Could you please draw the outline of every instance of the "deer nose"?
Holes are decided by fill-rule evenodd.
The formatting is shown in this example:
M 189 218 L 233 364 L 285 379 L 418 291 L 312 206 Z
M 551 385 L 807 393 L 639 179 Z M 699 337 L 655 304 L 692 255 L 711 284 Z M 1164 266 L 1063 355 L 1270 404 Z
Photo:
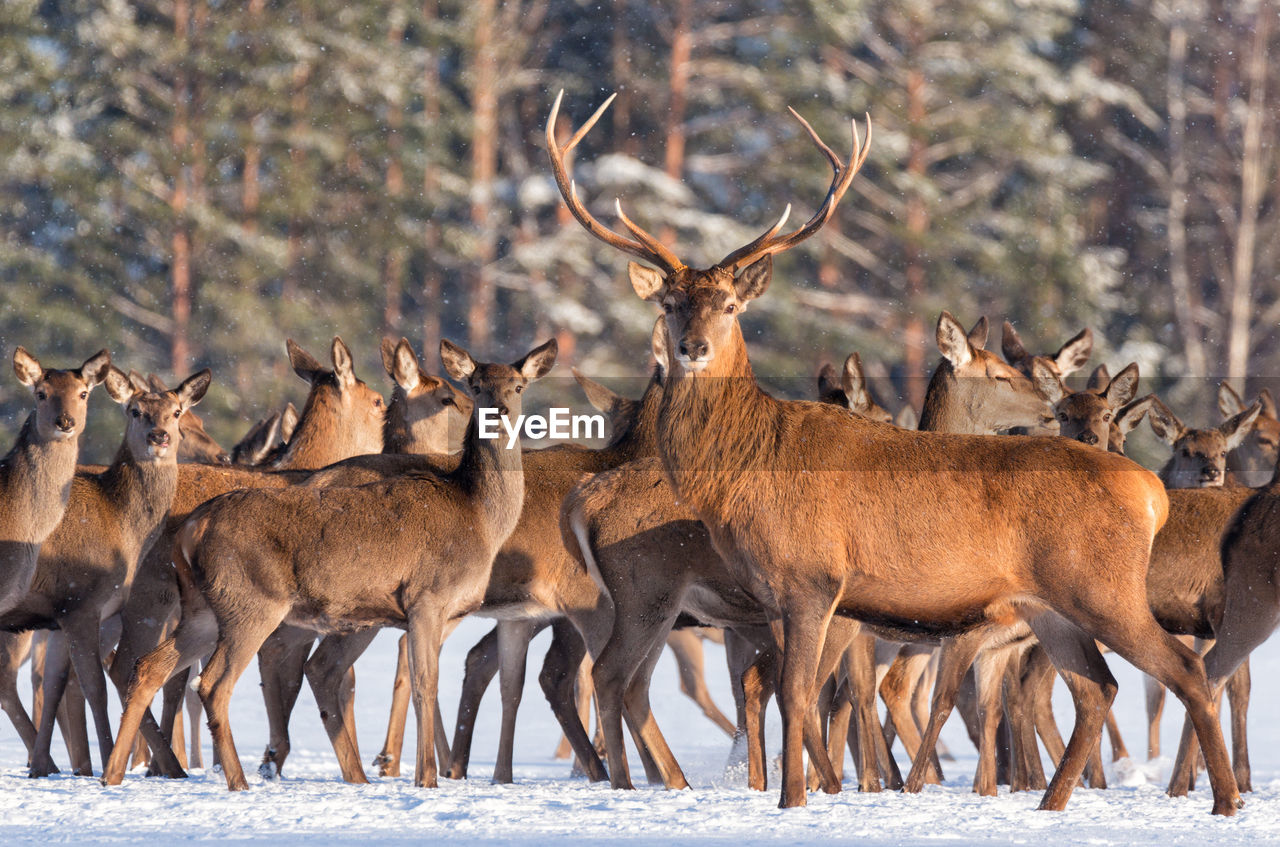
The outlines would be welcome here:
M 153 429 L 147 435 L 146 439 L 148 444 L 155 446 L 168 446 L 170 439 L 169 434 L 163 430 Z
M 1092 430 L 1083 430 L 1078 437 L 1081 442 L 1090 445 L 1096 445 L 1098 442 L 1098 437 Z
M 64 432 L 71 432 L 75 427 L 75 419 L 66 413 L 62 413 L 57 416 L 55 420 L 55 424 L 58 429 Z
M 508 417 L 509 413 L 508 407 L 504 404 L 498 404 L 497 408 L 499 415 L 503 417 Z
M 706 339 L 698 338 L 687 338 L 682 340 L 679 346 L 679 351 L 681 355 L 690 360 L 697 360 L 705 358 L 709 350 L 710 345 Z
M 1204 480 L 1214 480 L 1218 478 L 1221 472 L 1217 467 L 1210 466 L 1202 468 L 1201 475 Z

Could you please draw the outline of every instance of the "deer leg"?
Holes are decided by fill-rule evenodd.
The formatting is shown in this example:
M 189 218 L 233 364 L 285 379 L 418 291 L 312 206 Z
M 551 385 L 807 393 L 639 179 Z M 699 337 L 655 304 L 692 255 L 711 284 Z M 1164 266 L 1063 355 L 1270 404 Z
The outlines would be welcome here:
M 363 769 L 353 726 L 346 721 L 342 701 L 348 673 L 352 665 L 374 640 L 378 630 L 371 628 L 359 632 L 324 636 L 305 664 L 304 671 L 315 698 L 322 722 L 338 760 L 344 781 L 355 784 L 367 784 L 368 780 Z
M 1230 703 L 1232 740 L 1232 761 L 1238 787 L 1241 792 L 1251 792 L 1251 773 L 1249 759 L 1247 737 L 1247 717 L 1251 685 L 1251 679 L 1249 663 L 1247 658 L 1227 681 L 1226 691 Z
M 501 726 L 498 753 L 492 780 L 496 784 L 509 784 L 513 782 L 513 762 L 516 721 L 524 687 L 529 643 L 537 632 L 543 628 L 543 624 L 527 620 L 498 622 L 498 648 L 500 664 L 499 683 L 502 706 Z
M 67 685 L 70 669 L 69 648 L 61 632 L 53 632 L 47 640 L 42 683 L 42 713 L 38 724 L 35 748 L 31 756 L 30 777 L 35 778 L 47 776 L 58 771 L 50 755 L 52 736 L 57 711 Z
M 750 783 L 749 754 L 749 729 L 747 697 L 744 687 L 744 675 L 760 655 L 760 650 L 754 641 L 735 629 L 725 629 L 725 655 L 737 720 L 737 727 L 726 766 L 726 771 L 741 767 L 747 768 Z
M 74 672 L 69 675 L 62 699 L 57 708 L 57 721 L 71 761 L 71 773 L 76 776 L 92 776 L 93 772 L 87 725 L 85 703 L 77 677 Z
M 779 654 L 776 648 L 771 644 L 758 652 L 755 659 L 741 674 L 745 705 L 745 729 L 747 741 L 748 787 L 754 790 L 764 791 L 767 787 L 767 775 L 765 733 L 765 719 L 768 702 L 775 692 L 779 670 L 778 665 Z
M 409 660 L 412 698 L 415 711 L 417 728 L 415 771 L 415 786 L 422 788 L 437 788 L 437 765 L 434 748 L 434 725 L 437 706 L 439 653 L 442 641 L 442 624 L 435 609 L 430 608 L 431 598 L 410 611 L 408 626 Z
M 113 744 L 113 735 L 107 711 L 107 689 L 101 658 L 99 638 L 100 622 L 96 613 L 68 615 L 62 618 L 59 623 L 68 644 L 71 662 L 83 693 L 93 717 L 98 738 L 100 758 L 104 765 L 111 752 Z
M 988 635 L 988 630 L 984 627 L 944 641 L 941 649 L 938 673 L 930 714 L 924 735 L 914 757 L 904 788 L 908 793 L 917 793 L 922 789 L 930 762 L 930 753 L 935 747 L 937 738 L 955 703 L 956 694 L 969 668 Z
M 681 691 L 698 705 L 707 718 L 732 738 L 736 727 L 717 706 L 712 698 L 705 679 L 705 657 L 701 638 L 693 629 L 672 630 L 667 639 L 667 644 L 675 656 L 679 673 L 680 687 Z
M 159 724 L 162 735 L 169 740 L 175 756 L 181 765 L 180 749 L 182 745 L 178 741 L 178 728 L 181 724 L 180 714 L 185 695 L 190 669 L 185 669 L 176 672 L 162 687 L 163 703 Z M 148 767 L 147 776 L 160 775 L 158 771 Z M 142 737 L 138 736 L 137 741 L 142 741 Z M 135 743 L 135 750 L 139 744 Z
M 475 724 L 484 692 L 498 671 L 500 663 L 498 649 L 499 627 L 495 627 L 487 633 L 468 651 L 457 713 L 451 760 L 445 776 L 450 779 L 466 779 Z M 408 696 L 407 661 L 407 639 L 402 635 L 399 650 L 399 662 L 404 665 L 404 674 L 397 668 L 394 697 L 405 699 L 405 709 L 399 713 L 399 740 L 396 749 L 402 746 L 404 722 Z M 392 760 L 388 756 L 392 734 L 388 729 L 388 743 L 373 764 L 382 765 L 385 755 L 387 763 Z M 394 759 L 398 776 L 398 752 Z
M 997 796 L 997 733 L 1000 727 L 1000 719 L 1003 714 L 1002 703 L 1002 683 L 1008 662 L 1008 651 L 1003 647 L 995 647 L 983 651 L 977 656 L 974 666 L 978 695 L 977 700 L 981 738 L 978 767 L 975 774 L 973 791 L 981 796 Z
M 592 690 L 590 685 L 591 671 L 590 662 L 586 658 L 584 653 L 584 662 L 579 668 L 576 679 L 575 694 L 575 701 L 580 721 L 585 728 L 589 725 L 592 701 Z M 567 734 L 562 732 L 560 740 L 554 752 L 554 758 L 559 759 L 574 758 L 574 772 L 585 774 L 582 770 Z
M 161 760 L 166 750 L 175 768 L 177 762 L 149 712 L 149 705 L 155 695 L 175 672 L 189 667 L 207 653 L 218 636 L 217 622 L 211 611 L 206 608 L 186 613 L 175 632 L 139 661 L 131 673 L 124 697 L 125 705 L 116 742 L 102 777 L 103 785 L 118 785 L 122 781 L 129 754 L 139 729 L 148 726 L 148 742 L 152 747 L 153 761 Z
M 269 726 L 269 742 L 259 767 L 259 774 L 268 780 L 281 775 L 283 765 L 291 749 L 288 727 L 289 719 L 302 685 L 305 664 L 315 637 L 314 632 L 287 625 L 270 635 L 263 644 L 258 661 L 263 695 Z
M 587 733 L 574 697 L 575 682 L 587 651 L 584 640 L 567 620 L 559 619 L 552 623 L 553 637 L 539 676 L 539 682 L 565 737 L 569 740 L 579 766 L 592 782 L 604 781 L 609 778 L 602 762 Z
M 827 752 L 837 781 L 843 784 L 843 774 L 845 749 L 853 739 L 852 756 L 853 754 L 860 790 L 877 791 L 881 788 L 879 772 L 875 771 L 874 788 L 862 788 L 861 761 L 857 735 L 852 729 L 853 725 L 854 697 L 849 682 L 842 669 L 840 673 L 841 680 L 835 691 L 833 705 L 827 723 Z
M 817 684 L 816 702 L 814 712 L 819 724 L 818 730 L 829 759 L 835 758 L 832 754 L 828 729 L 836 706 L 837 682 L 834 676 L 829 676 Z M 815 760 L 810 760 L 806 772 L 806 784 L 809 791 L 819 791 L 821 781 Z M 839 781 L 841 772 L 832 760 L 831 765 L 833 772 Z M 840 743 L 837 751 L 842 763 L 843 755 L 843 743 Z
M 1040 758 L 1030 706 L 1025 696 L 1026 692 L 1022 684 L 1024 666 L 1028 647 L 1020 648 L 1009 664 L 1004 680 L 1004 694 L 1006 717 L 1014 735 L 1014 770 L 1011 791 L 1042 790 L 1047 789 L 1047 781 Z
M 1163 711 L 1165 698 L 1165 689 L 1163 685 L 1149 676 L 1144 676 L 1144 683 L 1148 736 L 1148 761 L 1158 758 L 1160 754 L 1160 723 Z
M 889 751 L 879 727 L 879 719 L 876 706 L 875 663 L 875 637 L 862 630 L 851 642 L 843 655 L 843 669 L 848 682 L 848 691 L 855 718 L 846 733 L 848 738 L 857 740 L 855 759 L 858 764 L 859 788 L 863 791 L 879 791 L 881 765 L 886 766 L 885 781 L 890 790 L 899 790 L 902 785 L 901 775 Z
M 185 682 L 183 688 L 174 694 L 175 706 L 175 717 L 171 734 L 172 748 L 180 766 L 185 769 L 190 767 L 186 752 L 184 722 L 183 718 L 182 707 L 186 699 Z M 135 744 L 133 754 L 131 767 L 136 767 L 140 756 L 149 759 L 149 749 L 143 739 L 139 738 Z M 169 698 L 169 683 L 162 690 L 162 697 Z
M 624 693 L 624 707 L 627 720 L 637 738 L 637 748 L 643 757 L 647 754 L 656 773 L 650 774 L 647 762 L 646 773 L 650 782 L 661 781 L 664 787 L 671 789 L 684 789 L 690 787 L 678 763 L 670 749 L 652 713 L 649 695 L 649 687 L 653 671 L 663 651 L 663 638 L 659 637 L 650 645 L 647 655 L 632 675 Z M 675 623 L 672 616 L 670 623 Z
M 1100 739 L 1105 715 L 1114 698 L 1116 685 L 1092 638 L 1064 619 L 1049 613 L 1039 616 L 1030 623 L 1050 656 L 1072 695 L 1076 713 L 1076 720 L 1063 757 L 1043 797 L 1039 809 L 1063 810 L 1089 759 L 1094 753 Z
M 235 746 L 229 720 L 229 706 L 235 683 L 252 661 L 265 640 L 272 634 L 288 609 L 282 605 L 275 614 L 239 615 L 234 629 L 225 622 L 217 643 L 200 677 L 199 692 L 207 714 L 210 735 L 230 791 L 246 790 L 249 786 Z
M 820 737 L 808 739 L 819 743 L 806 745 L 806 739 L 814 726 L 813 711 L 817 685 L 817 674 L 829 624 L 834 610 L 834 601 L 819 605 L 810 598 L 789 597 L 781 604 L 784 611 L 780 626 L 773 627 L 782 657 L 782 667 L 779 697 L 783 720 L 784 739 L 781 808 L 804 806 L 807 801 L 803 750 L 807 745 L 811 756 L 826 756 Z
M 920 687 L 920 681 L 933 661 L 936 649 L 930 645 L 908 644 L 901 648 L 880 684 L 880 696 L 893 723 L 896 733 L 908 755 L 913 761 L 922 742 L 911 704 L 915 690 Z M 941 784 L 942 772 L 935 748 L 928 751 L 930 768 L 924 777 L 927 784 Z
M 938 649 L 930 649 L 927 653 L 928 658 L 914 686 L 911 703 L 917 733 L 922 734 L 927 721 L 930 708 L 930 695 L 936 682 L 938 662 Z M 955 760 L 943 740 L 939 738 L 934 755 L 935 776 L 941 781 L 941 771 L 940 760 Z
M 1065 743 L 1058 728 L 1052 709 L 1052 693 L 1057 674 L 1047 653 L 1039 642 L 1028 655 L 1027 668 L 1024 677 L 1024 684 L 1030 691 L 1028 696 L 1036 730 L 1051 761 L 1059 762 L 1065 751 Z
M 407 635 L 402 635 L 398 641 L 398 655 L 388 727 L 382 750 L 373 762 L 378 768 L 379 775 L 386 777 L 398 777 L 400 773 L 400 762 L 410 697 L 410 685 Z M 468 727 L 468 736 L 462 749 L 468 758 L 470 750 L 470 727 Z M 462 774 L 452 778 L 465 778 L 465 770 L 466 764 L 464 760 Z M 458 719 L 461 727 L 463 713 L 461 705 Z
M 0 708 L 6 713 L 25 746 L 29 759 L 34 746 L 37 732 L 20 698 L 18 687 L 18 677 L 21 666 L 31 651 L 32 632 L 25 633 L 0 633 Z
M 183 697 L 185 704 L 189 737 L 188 741 L 189 747 L 188 761 L 191 768 L 203 768 L 203 763 L 200 728 L 203 706 L 196 692 L 184 684 L 183 691 Z

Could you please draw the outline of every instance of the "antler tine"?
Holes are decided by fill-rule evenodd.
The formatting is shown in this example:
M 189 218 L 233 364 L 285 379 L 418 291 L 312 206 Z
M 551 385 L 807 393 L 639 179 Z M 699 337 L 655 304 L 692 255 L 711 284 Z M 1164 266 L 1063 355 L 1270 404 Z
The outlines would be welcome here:
M 556 183 L 571 213 L 585 229 L 602 241 L 620 250 L 657 265 L 669 275 L 685 267 L 683 263 L 668 249 L 622 214 L 620 203 L 617 204 L 618 213 L 624 224 L 639 240 L 633 240 L 614 231 L 594 218 L 576 194 L 576 187 L 568 172 L 565 158 L 596 123 L 616 97 L 616 93 L 610 96 L 582 126 L 570 138 L 562 149 L 555 140 L 555 127 L 563 94 L 562 89 L 555 99 L 545 130 L 546 143 Z
M 799 120 L 811 139 L 827 159 L 833 170 L 833 180 L 825 199 L 809 220 L 801 228 L 782 238 L 775 237 L 776 229 L 728 255 L 720 264 L 736 270 L 750 264 L 763 256 L 782 252 L 793 247 L 814 234 L 828 221 L 869 154 L 872 132 L 870 118 L 867 114 L 867 139 L 864 145 L 860 139 L 856 119 L 851 119 L 852 150 L 849 164 L 845 165 L 835 153 L 824 143 L 810 124 L 792 108 L 791 113 Z

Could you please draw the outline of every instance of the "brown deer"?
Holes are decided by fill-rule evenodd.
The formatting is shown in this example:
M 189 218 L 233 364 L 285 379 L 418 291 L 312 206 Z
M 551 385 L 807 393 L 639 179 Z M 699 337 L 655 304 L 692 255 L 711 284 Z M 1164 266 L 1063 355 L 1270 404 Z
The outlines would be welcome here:
M 1120 411 L 1133 400 L 1138 388 L 1139 372 L 1137 363 L 1130 363 L 1113 378 L 1109 377 L 1104 366 L 1099 366 L 1091 376 L 1089 388 L 1079 392 L 1064 393 L 1054 400 L 1054 414 L 1058 423 L 1060 435 L 1093 446 L 1103 445 L 1105 449 L 1122 454 L 1125 436 L 1138 424 L 1150 405 L 1150 400 L 1144 398 L 1145 403 L 1127 410 L 1128 414 L 1121 416 Z
M 1257 400 L 1249 407 L 1233 415 L 1216 427 L 1200 429 L 1187 428 L 1168 407 L 1157 398 L 1152 403 L 1148 417 L 1152 431 L 1172 448 L 1172 455 L 1159 472 L 1161 479 L 1168 488 L 1193 488 L 1222 486 L 1226 480 L 1227 455 L 1239 446 L 1251 434 L 1254 424 L 1262 409 L 1262 400 Z
M 1256 400 L 1261 404 L 1261 409 L 1249 433 L 1237 448 L 1229 453 L 1227 459 L 1228 483 L 1253 487 L 1267 485 L 1280 454 L 1280 424 L 1275 403 L 1269 390 L 1263 389 Z M 1230 418 L 1246 410 L 1247 406 L 1229 383 L 1224 382 L 1220 384 L 1217 400 L 1219 409 L 1224 418 Z
M 230 790 L 248 788 L 228 723 L 228 706 L 233 685 L 267 636 L 285 621 L 327 632 L 394 626 L 408 629 L 418 734 L 415 785 L 434 788 L 437 780 L 432 742 L 440 644 L 447 630 L 481 603 L 495 553 L 515 527 L 523 500 L 524 479 L 520 448 L 500 438 L 485 438 L 473 413 L 458 470 L 446 475 L 419 473 L 354 488 L 300 488 L 227 494 L 196 509 L 178 535 L 174 552 L 184 610 L 176 633 L 139 663 L 131 679 L 117 750 L 130 746 L 148 702 L 175 670 L 188 666 L 217 641 L 201 677 L 200 692 Z M 523 389 L 550 371 L 557 353 L 554 339 L 510 365 L 478 363 L 465 351 L 444 340 L 439 354 L 448 374 L 465 383 L 476 404 L 510 420 L 520 416 Z M 119 784 L 126 758 L 116 753 L 103 776 L 104 784 Z M 343 731 L 340 712 L 325 716 L 329 732 Z
M 252 467 L 265 464 L 282 454 L 298 422 L 298 412 L 293 403 L 288 403 L 284 409 L 256 422 L 242 438 L 233 447 L 231 453 L 231 463 L 240 466 Z
M 144 556 L 121 612 L 122 630 L 110 674 L 119 691 L 123 691 L 136 661 L 159 643 L 178 610 L 178 593 L 171 557 L 174 533 L 196 506 L 220 494 L 237 489 L 284 486 L 306 479 L 306 475 L 290 471 L 272 473 L 241 468 L 183 464 L 178 466 L 178 485 L 170 511 L 159 536 Z M 349 349 L 336 336 L 331 347 L 334 369 L 329 371 L 290 340 L 286 343 L 295 372 L 312 384 L 299 430 L 312 433 L 306 440 L 307 449 L 296 449 L 290 454 L 299 469 L 318 468 L 354 455 L 349 450 L 363 451 L 368 443 L 380 441 L 383 422 L 377 411 L 384 406 L 380 395 L 354 376 Z M 152 770 L 172 777 L 184 774 L 166 736 L 149 714 L 143 725 L 153 757 Z M 168 698 L 175 709 L 182 696 L 181 684 L 174 684 Z
M 132 378 L 111 366 L 103 381 L 108 394 L 125 409 L 125 436 L 113 463 L 100 473 L 78 472 L 73 480 L 65 518 L 42 545 L 36 572 L 23 600 L 0 616 L 0 630 L 11 632 L 57 628 L 66 641 L 70 661 L 94 719 L 103 762 L 110 755 L 112 734 L 107 713 L 107 696 L 100 652 L 101 623 L 118 612 L 126 597 L 142 553 L 157 534 L 176 491 L 182 415 L 202 398 L 211 381 L 208 369 L 191 376 L 176 389 L 158 394 L 136 373 Z M 32 755 L 30 775 L 39 778 L 55 771 L 49 750 L 55 716 L 71 668 L 65 662 L 44 667 L 43 709 Z
M 1086 364 L 1092 354 L 1093 342 L 1093 334 L 1091 328 L 1085 328 L 1063 344 L 1057 352 L 1048 356 L 1035 356 L 1029 353 L 1016 330 L 1008 320 L 1003 322 L 1001 350 L 1006 361 L 1029 377 L 1033 377 L 1033 366 L 1037 359 L 1046 360 L 1049 367 L 1059 379 L 1063 380 Z
M 553 137 L 559 97 L 548 121 L 548 145 L 556 181 L 573 215 L 600 240 L 658 266 L 628 266 L 635 294 L 662 307 L 675 359 L 658 421 L 660 454 L 669 483 L 705 524 L 718 551 L 767 609 L 783 654 L 780 693 L 784 726 L 783 807 L 806 803 L 802 750 L 826 628 L 835 613 L 900 633 L 960 637 L 964 647 L 939 669 L 939 686 L 968 665 L 992 629 L 1026 617 L 1073 690 L 1078 716 L 1070 743 L 1040 806 L 1063 808 L 1099 735 L 1116 686 L 1094 643 L 1095 638 L 1170 686 L 1186 704 L 1206 752 L 1216 813 L 1231 815 L 1241 805 L 1200 658 L 1162 631 L 1145 603 L 1145 576 L 1152 540 L 1167 516 L 1167 498 L 1157 478 L 1126 459 L 1062 439 L 1000 438 L 911 432 L 863 420 L 828 405 L 777 401 L 758 389 L 737 315 L 767 290 L 773 257 L 814 234 L 829 218 L 867 156 L 854 128 L 854 153 L 847 166 L 807 128 L 836 173 L 825 201 L 801 229 L 779 237 L 785 219 L 707 269 L 692 269 L 622 214 L 630 239 L 596 222 L 577 197 L 563 159 L 597 120 L 604 106 L 560 148 Z M 1048 484 L 1070 509 L 1039 517 L 1033 508 Z M 948 713 L 952 704 L 935 697 L 934 712 Z M 1072 550 L 1089 549 L 1083 560 Z
M 1276 541 L 1280 536 L 1280 472 L 1276 472 L 1270 482 L 1260 489 L 1241 489 L 1248 496 L 1229 520 L 1221 537 L 1220 551 L 1223 583 L 1220 605 L 1206 610 L 1216 640 L 1203 658 L 1211 690 L 1216 697 L 1243 667 L 1251 652 L 1271 635 L 1280 623 L 1280 600 L 1275 587 L 1280 583 L 1280 555 Z M 1185 722 L 1168 792 L 1175 796 L 1184 796 L 1193 785 L 1195 763 L 1200 743 Z
M 35 571 L 39 546 L 59 524 L 66 507 L 79 449 L 79 437 L 84 429 L 89 392 L 102 381 L 110 364 L 109 354 L 103 349 L 74 369 L 45 369 L 35 357 L 19 346 L 14 351 L 13 364 L 18 381 L 32 389 L 36 409 L 27 417 L 11 450 L 0 461 L 0 613 L 12 607 L 25 593 Z

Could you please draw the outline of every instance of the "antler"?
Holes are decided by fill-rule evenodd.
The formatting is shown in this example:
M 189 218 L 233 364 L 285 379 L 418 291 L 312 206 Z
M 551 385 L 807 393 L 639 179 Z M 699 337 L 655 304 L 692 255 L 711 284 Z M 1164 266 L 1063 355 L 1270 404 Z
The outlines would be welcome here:
M 634 235 L 636 240 L 620 235 L 601 223 L 590 214 L 576 194 L 576 187 L 569 174 L 565 158 L 595 124 L 617 95 L 612 95 L 604 102 L 584 125 L 574 133 L 562 150 L 555 140 L 555 126 L 563 93 L 562 89 L 555 100 L 546 125 L 546 143 L 557 185 L 571 213 L 590 233 L 611 246 L 656 265 L 669 275 L 686 267 L 671 251 L 629 219 L 623 212 L 619 201 L 615 201 L 617 213 L 624 226 Z
M 872 135 L 871 121 L 867 115 L 867 137 L 865 145 L 860 142 L 856 120 L 851 120 L 853 147 L 847 168 L 840 159 L 821 139 L 811 125 L 793 109 L 788 109 L 803 126 L 812 140 L 833 167 L 833 180 L 824 202 L 805 225 L 789 235 L 779 238 L 777 234 L 788 219 L 791 208 L 789 204 L 776 224 L 750 243 L 732 252 L 718 264 L 722 267 L 728 267 L 735 271 L 752 263 L 760 258 L 787 250 L 814 234 L 828 221 L 853 179 L 864 163 L 869 152 Z

